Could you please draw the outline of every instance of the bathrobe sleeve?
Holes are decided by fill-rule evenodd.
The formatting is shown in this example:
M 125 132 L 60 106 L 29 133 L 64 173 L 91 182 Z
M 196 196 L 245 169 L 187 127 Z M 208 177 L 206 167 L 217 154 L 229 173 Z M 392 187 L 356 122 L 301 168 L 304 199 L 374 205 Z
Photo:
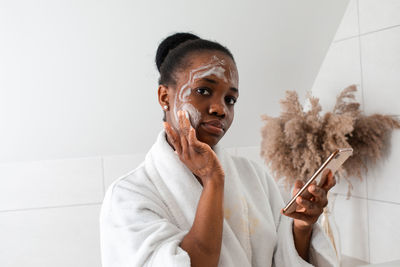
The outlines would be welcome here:
M 145 266 L 182 267 L 190 267 L 190 256 L 179 245 L 187 232 L 180 229 L 174 224 L 168 214 L 167 209 L 150 182 L 145 180 L 142 175 L 133 174 L 133 179 L 128 179 L 120 180 L 112 185 L 108 190 L 102 205 L 100 220 L 100 229 L 102 261 L 103 267 L 141 267 Z
M 310 251 L 310 260 L 311 264 L 303 260 L 298 254 L 294 244 L 294 239 L 292 229 L 293 223 L 293 219 L 280 214 L 280 210 L 284 207 L 284 203 L 282 199 L 280 191 L 275 181 L 264 171 L 264 177 L 263 182 L 269 198 L 269 201 L 274 218 L 278 239 L 274 253 L 273 266 L 280 267 L 303 266 L 317 266 L 328 267 L 339 266 L 336 254 L 332 244 L 318 223 L 314 223 L 311 240 Z

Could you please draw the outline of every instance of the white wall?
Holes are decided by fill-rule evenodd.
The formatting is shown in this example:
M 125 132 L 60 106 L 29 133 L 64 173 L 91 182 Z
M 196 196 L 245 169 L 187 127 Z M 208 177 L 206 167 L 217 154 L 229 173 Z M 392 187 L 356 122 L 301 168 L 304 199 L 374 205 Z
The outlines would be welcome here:
M 302 94 L 311 86 L 345 9 L 348 0 L 322 1 L 317 0 L 291 1 L 177 1 L 49 1 L 0 1 L 0 165 L 0 266 L 14 267 L 27 266 L 100 266 L 98 222 L 99 209 L 106 189 L 113 180 L 137 166 L 144 158 L 144 154 L 153 142 L 161 126 L 162 113 L 156 101 L 157 74 L 152 60 L 159 41 L 172 32 L 190 30 L 206 38 L 215 39 L 228 46 L 236 57 L 240 74 L 240 94 L 235 121 L 224 142 L 233 153 L 258 159 L 260 113 L 275 115 L 280 111 L 278 103 L 287 89 L 296 89 Z
M 315 96 L 319 97 L 326 111 L 331 109 L 335 102 L 337 94 L 344 88 L 351 84 L 355 83 L 359 85 L 359 92 L 357 96 L 366 114 L 378 113 L 400 115 L 400 104 L 398 106 L 400 77 L 400 1 L 392 0 L 351 0 L 342 22 L 314 83 L 312 91 Z M 400 218 L 400 198 L 398 192 L 400 185 L 399 172 L 400 148 L 400 131 L 395 131 L 392 137 L 392 146 L 389 155 L 377 168 L 371 169 L 362 182 L 356 178 L 352 179 L 354 188 L 351 199 L 346 201 L 347 183 L 343 181 L 333 189 L 338 194 L 333 213 L 340 232 L 342 253 L 368 262 L 375 263 L 385 262 L 400 259 L 399 249 L 400 239 L 400 233 L 398 225 Z
M 153 62 L 158 43 L 166 36 L 177 31 L 192 31 L 205 38 L 214 39 L 229 47 L 236 58 L 240 76 L 240 97 L 236 110 L 236 118 L 232 127 L 223 141 L 227 146 L 246 146 L 259 144 L 260 115 L 264 113 L 277 113 L 279 100 L 286 90 L 295 89 L 302 93 L 310 88 L 342 15 L 348 0 L 321 1 L 317 0 L 263 1 L 219 1 L 153 0 L 147 1 L 107 0 L 20 0 L 12 1 L 0 0 L 0 120 L 2 127 L 0 133 L 0 162 L 95 156 L 144 152 L 149 149 L 161 127 L 162 112 L 157 101 L 157 73 Z

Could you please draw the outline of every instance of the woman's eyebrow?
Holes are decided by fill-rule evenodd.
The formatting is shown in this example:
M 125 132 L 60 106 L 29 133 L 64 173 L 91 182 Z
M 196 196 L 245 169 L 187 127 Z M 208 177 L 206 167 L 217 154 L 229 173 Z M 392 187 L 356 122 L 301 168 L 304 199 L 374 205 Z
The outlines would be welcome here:
M 208 78 L 203 78 L 200 80 L 203 80 L 210 83 L 217 84 L 219 83 L 215 80 Z
M 203 77 L 202 79 L 201 77 L 201 80 L 214 84 L 218 84 L 218 81 L 208 78 Z M 230 87 L 229 89 L 234 92 L 237 93 L 239 93 L 237 88 L 234 87 Z

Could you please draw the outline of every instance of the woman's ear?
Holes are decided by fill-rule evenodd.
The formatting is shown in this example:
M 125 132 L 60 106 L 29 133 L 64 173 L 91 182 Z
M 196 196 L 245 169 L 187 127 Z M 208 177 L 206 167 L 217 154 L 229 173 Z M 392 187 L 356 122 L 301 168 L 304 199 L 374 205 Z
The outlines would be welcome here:
M 164 85 L 159 85 L 158 90 L 158 100 L 163 110 L 165 111 L 169 110 L 169 107 L 171 95 L 170 96 L 171 92 L 169 87 Z

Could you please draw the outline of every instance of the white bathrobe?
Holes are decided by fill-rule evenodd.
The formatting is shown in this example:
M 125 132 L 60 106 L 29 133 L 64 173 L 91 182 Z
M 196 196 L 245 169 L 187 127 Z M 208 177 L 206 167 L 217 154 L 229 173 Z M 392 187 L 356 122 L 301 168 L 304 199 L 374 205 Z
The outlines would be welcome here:
M 194 220 L 197 206 L 203 188 L 192 173 L 179 159 L 165 139 L 165 131 L 161 131 L 156 142 L 147 154 L 144 163 L 126 175 L 116 180 L 107 190 L 101 211 L 100 221 L 101 251 L 103 267 L 136 267 L 150 266 L 173 267 L 190 267 L 190 256 L 178 245 L 190 229 Z M 219 266 L 223 267 L 312 266 L 301 258 L 295 249 L 292 231 L 292 219 L 280 214 L 280 210 L 284 205 L 278 188 L 273 179 L 269 177 L 261 166 L 244 158 L 231 156 L 217 145 L 214 149 L 225 171 L 223 235 Z M 319 225 L 314 224 L 310 252 L 310 259 L 313 265 L 325 267 L 338 266 L 335 252 L 331 244 Z

